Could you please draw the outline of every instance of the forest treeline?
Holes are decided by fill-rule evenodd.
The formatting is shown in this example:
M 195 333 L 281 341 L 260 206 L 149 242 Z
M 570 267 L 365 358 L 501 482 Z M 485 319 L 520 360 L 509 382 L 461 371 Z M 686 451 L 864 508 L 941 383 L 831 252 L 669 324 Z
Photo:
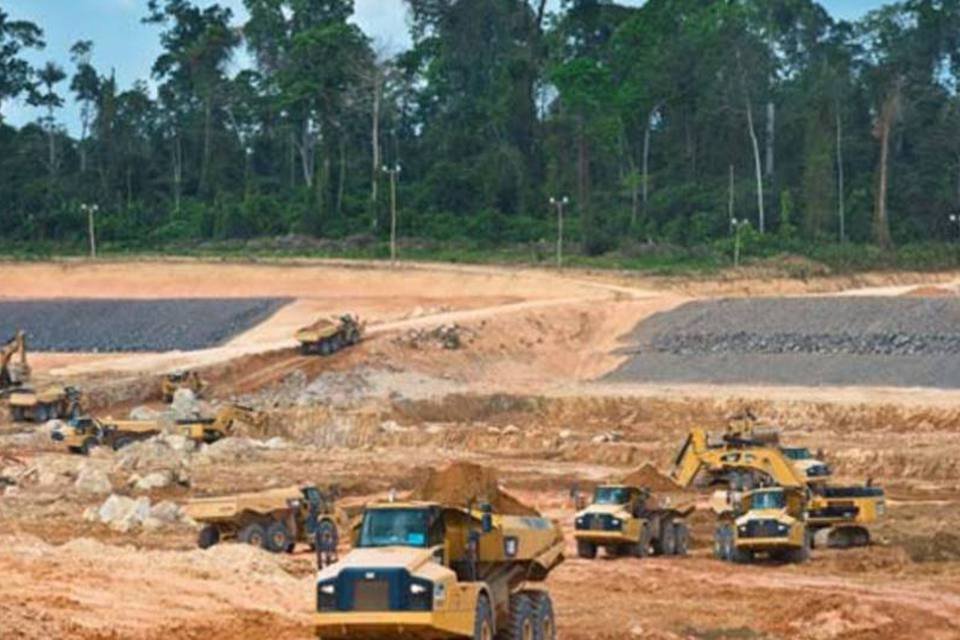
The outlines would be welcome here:
M 82 205 L 97 204 L 98 235 L 106 241 L 145 246 L 176 242 L 301 234 L 325 239 L 389 234 L 390 176 L 383 170 L 399 168 L 400 232 L 407 237 L 497 246 L 551 239 L 557 231 L 550 197 L 569 197 L 567 230 L 581 252 L 592 256 L 632 243 L 697 246 L 730 237 L 732 219 L 749 221 L 752 236 L 805 247 L 851 242 L 890 248 L 899 244 L 948 240 L 960 232 L 951 215 L 960 212 L 960 0 L 909 0 L 884 6 L 854 23 L 835 20 L 813 0 L 650 0 L 638 8 L 607 0 L 566 0 L 558 13 L 549 13 L 546 0 L 406 0 L 413 47 L 400 53 L 386 51 L 352 22 L 353 0 L 243 0 L 249 18 L 243 23 L 225 6 L 181 0 L 150 0 L 141 19 L 157 27 L 163 51 L 153 64 L 151 80 L 120 87 L 92 41 L 73 44 L 71 65 L 29 65 L 24 55 L 45 45 L 43 27 L 0 11 L 0 103 L 21 99 L 38 108 L 42 117 L 18 129 L 0 121 L 0 235 L 13 242 L 83 241 L 87 223 Z M 69 136 L 61 112 L 68 100 L 80 105 L 80 130 Z

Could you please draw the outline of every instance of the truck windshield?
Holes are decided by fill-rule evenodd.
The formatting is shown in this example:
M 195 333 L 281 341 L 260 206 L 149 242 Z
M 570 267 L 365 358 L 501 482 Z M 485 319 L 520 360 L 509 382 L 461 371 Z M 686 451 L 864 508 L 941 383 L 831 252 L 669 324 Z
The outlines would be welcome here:
M 753 494 L 751 498 L 751 509 L 783 509 L 786 505 L 785 494 L 781 491 L 766 491 Z
M 396 509 L 373 509 L 365 512 L 358 547 L 365 547 L 401 546 L 426 547 L 428 540 L 428 531 L 430 519 L 428 511 L 423 509 Z
M 782 450 L 786 457 L 792 460 L 799 461 L 812 459 L 813 456 L 809 450 L 805 448 L 786 448 Z
M 627 489 L 615 487 L 599 487 L 595 490 L 594 499 L 594 504 L 607 504 L 611 505 L 620 504 L 626 504 L 629 499 L 629 493 Z

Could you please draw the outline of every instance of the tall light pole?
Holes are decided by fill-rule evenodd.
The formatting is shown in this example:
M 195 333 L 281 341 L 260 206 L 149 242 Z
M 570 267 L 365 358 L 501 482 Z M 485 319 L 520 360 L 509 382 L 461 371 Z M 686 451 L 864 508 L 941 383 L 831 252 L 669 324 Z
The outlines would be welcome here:
M 558 221 L 557 252 L 557 265 L 561 270 L 563 266 L 563 245 L 564 223 L 564 209 L 569 203 L 569 198 L 565 196 L 561 198 L 550 197 L 550 204 L 557 208 Z
M 748 227 L 750 224 L 749 220 L 743 219 L 739 220 L 735 218 L 731 218 L 731 227 L 735 235 L 734 256 L 734 266 L 739 268 L 741 245 L 741 231 L 744 227 Z
M 386 166 L 382 167 L 382 171 L 390 176 L 391 192 L 391 224 L 390 247 L 390 256 L 391 264 L 395 264 L 397 255 L 396 246 L 397 210 L 397 183 L 402 170 L 399 164 L 392 169 Z
M 949 221 L 954 225 L 956 225 L 958 230 L 958 234 L 960 234 L 960 215 L 956 214 L 952 214 L 948 216 Z
M 86 214 L 88 218 L 88 233 L 91 259 L 96 259 L 96 254 L 95 223 L 94 218 L 95 214 L 98 213 L 99 209 L 98 205 L 81 204 L 80 207 L 81 212 Z

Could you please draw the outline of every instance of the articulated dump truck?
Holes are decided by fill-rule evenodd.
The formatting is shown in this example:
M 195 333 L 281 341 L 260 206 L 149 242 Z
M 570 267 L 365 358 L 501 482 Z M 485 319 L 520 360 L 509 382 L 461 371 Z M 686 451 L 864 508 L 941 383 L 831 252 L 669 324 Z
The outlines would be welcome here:
M 511 640 L 532 639 L 553 640 L 556 635 L 552 601 L 542 582 L 563 559 L 564 538 L 558 524 L 542 517 L 493 514 L 488 505 L 481 510 L 453 507 L 431 502 L 391 502 L 367 506 L 354 536 L 354 549 L 338 563 L 321 571 L 318 575 L 316 629 L 319 638 L 469 638 L 489 640 L 495 637 Z
M 365 330 L 365 324 L 360 321 L 359 317 L 350 315 L 344 315 L 334 320 L 323 318 L 311 325 L 300 329 L 295 333 L 295 339 L 301 344 L 301 353 L 305 355 L 317 354 L 318 355 L 329 356 L 347 347 L 355 345 L 361 341 Z

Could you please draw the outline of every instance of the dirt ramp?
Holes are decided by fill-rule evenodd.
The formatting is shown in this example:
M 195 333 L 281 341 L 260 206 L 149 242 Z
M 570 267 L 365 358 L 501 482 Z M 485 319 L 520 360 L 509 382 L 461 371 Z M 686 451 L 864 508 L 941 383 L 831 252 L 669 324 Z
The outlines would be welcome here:
M 498 475 L 495 470 L 472 463 L 458 462 L 441 469 L 429 469 L 422 484 L 412 492 L 411 499 L 454 505 L 480 504 L 489 503 L 496 513 L 510 515 L 539 516 L 540 514 L 501 489 Z

